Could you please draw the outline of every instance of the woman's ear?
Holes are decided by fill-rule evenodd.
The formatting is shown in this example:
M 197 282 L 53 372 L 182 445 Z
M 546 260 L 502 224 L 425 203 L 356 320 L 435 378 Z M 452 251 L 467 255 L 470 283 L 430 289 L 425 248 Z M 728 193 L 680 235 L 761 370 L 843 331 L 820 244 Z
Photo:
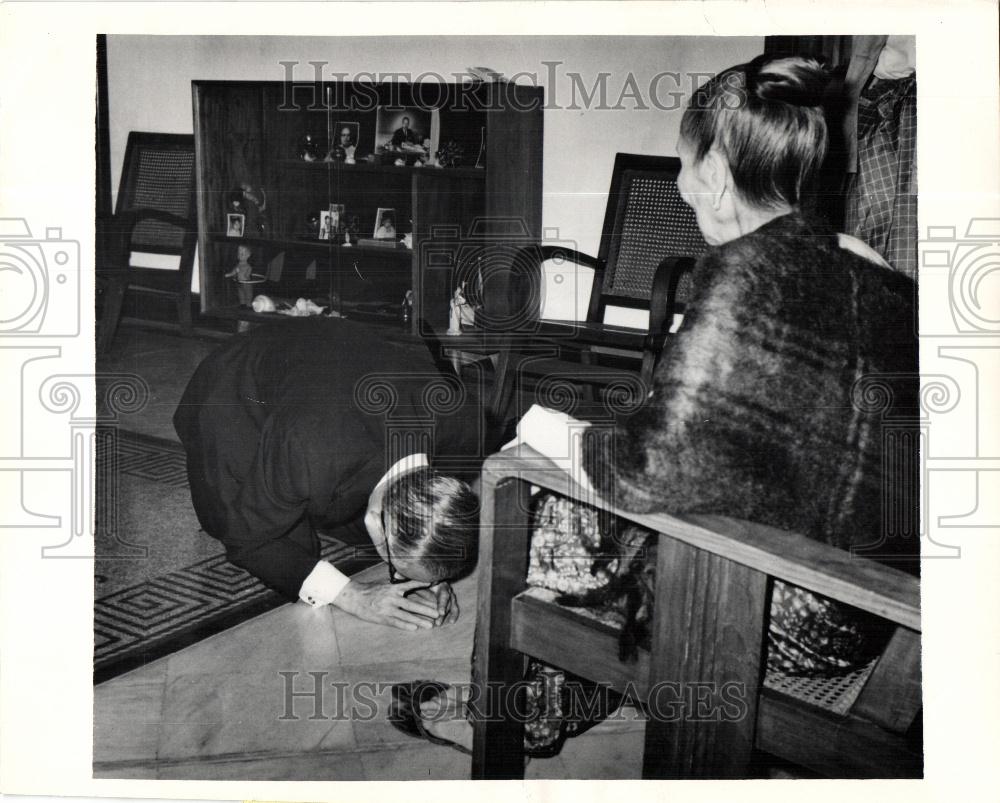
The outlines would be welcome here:
M 714 147 L 709 149 L 699 166 L 703 172 L 702 180 L 707 188 L 713 209 L 717 210 L 721 208 L 725 195 L 732 185 L 732 179 L 728 161 L 725 156 Z

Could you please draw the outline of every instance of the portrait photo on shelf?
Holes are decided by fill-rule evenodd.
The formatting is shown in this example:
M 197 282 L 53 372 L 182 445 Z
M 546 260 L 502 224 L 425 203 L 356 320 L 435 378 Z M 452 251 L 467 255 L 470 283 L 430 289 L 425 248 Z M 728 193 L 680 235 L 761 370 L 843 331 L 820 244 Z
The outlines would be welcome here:
M 360 140 L 360 123 L 355 121 L 338 121 L 335 125 L 334 147 L 342 149 L 345 160 L 350 164 L 358 157 L 364 155 L 358 151 Z
M 329 209 L 321 210 L 319 214 L 320 219 L 319 226 L 318 239 L 323 240 L 328 240 L 332 239 L 332 235 L 336 232 L 336 227 L 333 221 L 332 204 Z
M 328 212 L 329 216 L 329 226 L 330 230 L 329 235 L 326 239 L 331 239 L 343 229 L 346 223 L 345 214 L 345 204 L 330 204 Z
M 245 225 L 245 215 L 238 213 L 227 213 L 227 237 L 243 237 Z
M 376 132 L 375 141 L 376 147 L 388 152 L 399 152 L 420 155 L 428 155 L 435 152 L 439 135 L 439 116 L 436 110 L 430 110 L 417 107 L 390 108 L 380 107 L 377 111 Z
M 374 239 L 396 239 L 396 216 L 394 208 L 385 208 L 379 207 L 375 219 L 375 225 L 373 235 Z

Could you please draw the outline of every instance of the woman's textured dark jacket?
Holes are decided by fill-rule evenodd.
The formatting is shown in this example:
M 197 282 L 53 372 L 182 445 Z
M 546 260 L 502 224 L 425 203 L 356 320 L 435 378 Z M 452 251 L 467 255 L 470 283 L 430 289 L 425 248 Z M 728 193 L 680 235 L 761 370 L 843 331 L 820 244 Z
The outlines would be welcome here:
M 837 238 L 794 213 L 773 220 L 752 233 L 708 251 L 695 267 L 694 290 L 683 324 L 657 368 L 652 395 L 638 412 L 618 421 L 610 436 L 596 427 L 587 449 L 594 482 L 622 508 L 640 512 L 715 513 L 771 525 L 879 559 L 918 553 L 918 382 L 916 291 L 913 281 L 839 246 Z

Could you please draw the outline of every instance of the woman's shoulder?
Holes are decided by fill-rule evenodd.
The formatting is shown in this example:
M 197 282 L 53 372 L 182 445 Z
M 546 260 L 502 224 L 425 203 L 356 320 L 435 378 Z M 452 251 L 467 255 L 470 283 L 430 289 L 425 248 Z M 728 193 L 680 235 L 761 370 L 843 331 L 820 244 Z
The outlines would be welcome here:
M 809 223 L 796 214 L 789 214 L 774 219 L 755 230 L 728 242 L 708 248 L 699 260 L 697 272 L 705 282 L 717 281 L 727 277 L 729 282 L 742 275 L 754 282 L 790 271 L 799 273 L 801 266 L 816 265 L 826 261 L 820 252 L 830 251 L 833 238 L 827 233 Z
M 705 256 L 718 261 L 744 265 L 751 263 L 777 263 L 792 262 L 804 265 L 802 257 L 807 254 L 820 258 L 820 262 L 838 261 L 855 262 L 856 258 L 864 259 L 864 263 L 891 270 L 889 263 L 871 247 L 856 237 L 843 233 L 838 233 L 821 221 L 797 212 L 776 218 L 750 233 L 717 247 L 710 249 Z

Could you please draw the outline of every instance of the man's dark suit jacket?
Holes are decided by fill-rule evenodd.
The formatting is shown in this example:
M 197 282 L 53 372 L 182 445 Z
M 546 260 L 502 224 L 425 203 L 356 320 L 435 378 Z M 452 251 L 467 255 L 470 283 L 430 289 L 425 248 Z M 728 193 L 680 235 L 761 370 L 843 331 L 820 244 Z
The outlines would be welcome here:
M 228 559 L 294 600 L 319 557 L 319 544 L 314 529 L 357 521 L 364 515 L 369 494 L 391 464 L 410 453 L 429 451 L 432 465 L 450 473 L 473 475 L 482 459 L 483 421 L 477 400 L 467 397 L 460 382 L 439 372 L 423 343 L 341 319 L 292 319 L 237 336 L 204 360 L 190 381 L 174 417 L 174 426 L 185 448 L 193 503 L 203 530 L 224 543 Z

